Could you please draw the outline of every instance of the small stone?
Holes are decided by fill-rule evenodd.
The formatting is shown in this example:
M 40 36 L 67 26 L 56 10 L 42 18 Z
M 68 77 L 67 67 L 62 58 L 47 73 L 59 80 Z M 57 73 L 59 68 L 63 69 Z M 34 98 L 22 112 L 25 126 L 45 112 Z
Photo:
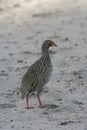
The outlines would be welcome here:
M 79 75 L 79 79 L 81 79 L 83 77 Z
M 74 75 L 78 75 L 79 73 L 75 71 L 73 73 Z
M 23 63 L 23 60 L 17 60 L 18 63 Z
M 68 36 L 67 38 L 66 36 L 65 41 L 69 41 Z
M 20 3 L 19 5 L 18 3 L 14 5 L 15 8 L 19 8 L 20 7 Z
M 3 7 L 0 7 L 0 12 L 1 12 L 5 9 Z
M 4 73 L 6 71 L 3 70 L 0 72 Z
M 59 82 L 60 82 L 60 80 L 56 81 Z
M 12 118 L 10 121 L 13 122 Z
M 47 115 L 48 113 L 47 112 L 43 112 L 43 114 Z
M 10 56 L 13 56 L 13 53 L 9 53 Z
M 12 128 L 14 128 L 13 124 L 11 127 Z
M 58 101 L 62 101 L 61 97 L 59 100 L 58 98 Z
M 78 43 L 75 43 L 75 46 L 78 46 Z

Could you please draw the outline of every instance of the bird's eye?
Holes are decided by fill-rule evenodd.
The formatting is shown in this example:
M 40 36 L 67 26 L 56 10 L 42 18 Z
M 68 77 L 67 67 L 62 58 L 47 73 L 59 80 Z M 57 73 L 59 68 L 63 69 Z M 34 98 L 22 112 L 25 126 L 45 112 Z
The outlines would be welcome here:
M 48 45 L 51 45 L 51 42 L 48 42 Z

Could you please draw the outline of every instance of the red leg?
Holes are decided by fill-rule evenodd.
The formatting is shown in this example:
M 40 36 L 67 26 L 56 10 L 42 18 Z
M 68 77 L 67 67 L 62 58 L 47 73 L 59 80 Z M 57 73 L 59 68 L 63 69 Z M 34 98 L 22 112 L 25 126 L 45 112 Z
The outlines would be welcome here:
M 33 109 L 35 107 L 29 107 L 28 100 L 28 94 L 26 97 L 26 109 Z
M 40 98 L 38 94 L 37 96 L 39 103 L 39 108 L 47 108 L 47 106 L 46 105 L 42 105 L 41 99 Z

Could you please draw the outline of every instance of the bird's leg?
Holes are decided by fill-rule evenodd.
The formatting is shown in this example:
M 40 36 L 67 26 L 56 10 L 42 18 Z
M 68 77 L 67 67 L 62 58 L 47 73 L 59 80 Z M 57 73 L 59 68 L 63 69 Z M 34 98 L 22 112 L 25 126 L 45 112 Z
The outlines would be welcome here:
M 26 97 L 26 109 L 33 109 L 35 107 L 30 107 L 28 103 L 28 94 Z
M 39 95 L 37 93 L 37 97 L 39 102 L 39 106 L 37 107 L 42 108 L 47 108 L 47 106 L 42 104 L 41 100 Z

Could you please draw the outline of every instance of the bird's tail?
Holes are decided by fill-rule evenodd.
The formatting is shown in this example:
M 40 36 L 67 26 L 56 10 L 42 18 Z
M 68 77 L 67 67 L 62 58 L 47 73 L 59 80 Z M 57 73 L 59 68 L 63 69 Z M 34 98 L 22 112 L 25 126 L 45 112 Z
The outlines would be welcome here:
M 19 94 L 22 100 L 23 99 L 25 98 L 25 93 L 20 87 L 20 94 Z
M 20 91 L 19 93 L 19 97 L 22 99 L 26 98 L 25 97 L 25 95 Z
M 23 98 L 24 100 L 25 96 L 22 92 L 20 96 L 22 100 Z

